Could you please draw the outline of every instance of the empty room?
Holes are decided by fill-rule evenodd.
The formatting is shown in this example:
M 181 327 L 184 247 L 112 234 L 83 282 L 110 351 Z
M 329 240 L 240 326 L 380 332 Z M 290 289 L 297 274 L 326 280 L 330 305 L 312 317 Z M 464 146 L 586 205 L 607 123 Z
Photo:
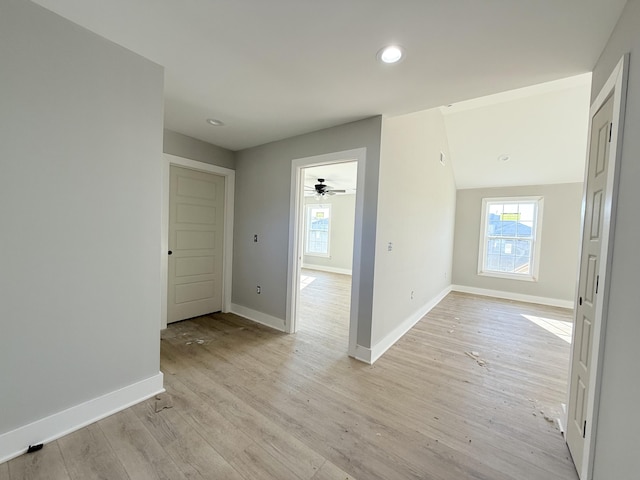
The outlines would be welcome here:
M 637 417 L 628 414 L 640 392 L 640 383 L 631 365 L 640 331 L 632 299 L 636 296 L 640 233 L 634 221 L 639 192 L 640 64 L 633 59 L 640 50 L 639 0 L 550 1 L 513 5 L 498 1 L 412 2 L 227 2 L 0 0 L 0 214 L 5 260 L 1 269 L 0 402 L 0 480 L 31 479 L 456 479 L 632 479 L 637 477 Z

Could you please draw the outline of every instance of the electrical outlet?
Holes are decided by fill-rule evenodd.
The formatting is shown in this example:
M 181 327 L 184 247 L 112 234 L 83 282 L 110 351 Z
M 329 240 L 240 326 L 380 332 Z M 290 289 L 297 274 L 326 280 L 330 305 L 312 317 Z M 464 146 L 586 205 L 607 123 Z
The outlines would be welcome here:
M 261 294 L 261 287 L 259 286 L 256 287 L 256 292 L 257 294 Z
M 390 253 L 393 249 L 393 244 L 392 242 L 388 242 L 388 246 L 387 248 Z
M 412 299 L 414 299 L 414 292 L 412 289 L 410 297 Z

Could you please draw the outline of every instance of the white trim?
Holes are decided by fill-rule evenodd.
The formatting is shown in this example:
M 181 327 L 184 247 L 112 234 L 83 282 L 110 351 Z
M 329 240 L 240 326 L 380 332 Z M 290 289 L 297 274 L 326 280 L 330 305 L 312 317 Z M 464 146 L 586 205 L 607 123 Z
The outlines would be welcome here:
M 356 344 L 356 345 L 353 351 L 348 354 L 355 359 L 368 364 L 372 364 L 372 349 L 365 347 Z
M 575 303 L 571 300 L 558 299 L 554 298 L 537 296 L 497 290 L 488 289 L 459 285 L 452 285 L 452 290 L 458 292 L 466 293 L 490 297 L 517 301 L 522 302 L 539 304 L 556 307 L 572 309 Z
M 267 326 L 282 332 L 285 332 L 285 320 L 249 308 L 244 306 L 232 303 L 230 311 L 235 314 L 257 323 Z
M 360 358 L 356 356 L 357 359 L 372 364 L 376 361 L 392 346 L 412 328 L 451 291 L 451 286 L 448 286 L 436 296 L 407 318 L 372 347 L 369 351 L 369 356 L 368 361 L 364 358 Z M 362 354 L 363 347 L 357 346 L 357 353 Z
M 0 464 L 25 453 L 28 446 L 42 443 L 46 444 L 86 426 L 165 391 L 163 387 L 163 373 L 159 373 L 151 377 L 85 402 L 0 435 Z
M 304 264 L 303 262 L 302 267 L 304 269 L 322 271 L 330 273 L 342 274 L 352 276 L 352 270 L 348 269 L 341 268 L 328 266 L 316 265 Z
M 167 328 L 168 255 L 169 215 L 169 188 L 170 166 L 174 165 L 199 171 L 216 174 L 225 178 L 225 201 L 224 224 L 222 305 L 222 312 L 230 312 L 231 305 L 233 242 L 235 183 L 235 171 L 230 169 L 164 153 L 163 158 L 162 214 L 161 229 L 162 227 L 161 243 L 161 329 Z
M 589 118 L 589 132 L 591 132 L 593 117 L 607 100 L 613 95 L 614 101 L 612 119 L 613 123 L 605 197 L 599 273 L 602 296 L 601 301 L 597 302 L 593 328 L 592 364 L 587 395 L 587 408 L 586 419 L 588 427 L 586 430 L 582 465 L 576 468 L 583 479 L 592 480 L 597 438 L 597 430 L 603 360 L 602 350 L 604 346 L 610 287 L 609 277 L 613 259 L 612 251 L 614 242 L 617 199 L 622 152 L 628 76 L 629 53 L 621 58 L 591 106 Z M 581 246 L 584 232 L 585 201 L 588 173 L 588 164 L 585 173 L 582 216 Z M 568 409 L 570 408 L 570 402 L 572 366 L 569 368 L 569 388 L 567 389 Z M 576 341 L 572 341 L 570 357 L 572 360 Z M 580 293 L 576 287 L 576 301 Z M 591 154 L 587 150 L 587 162 Z M 577 282 L 579 286 L 579 273 Z
M 338 163 L 357 162 L 357 178 L 352 269 L 352 278 L 349 333 L 349 355 L 357 358 L 356 354 L 359 313 L 361 256 L 362 242 L 362 221 L 364 213 L 364 197 L 366 154 L 366 147 L 297 159 L 292 160 L 291 175 L 288 267 L 287 302 L 285 324 L 285 331 L 289 333 L 295 333 L 297 309 L 299 301 L 300 268 L 303 250 L 302 237 L 300 230 L 302 209 L 300 206 L 304 205 L 302 169 L 308 167 Z
M 484 276 L 502 278 L 513 280 L 537 282 L 538 280 L 540 257 L 544 199 L 542 196 L 506 196 L 500 197 L 482 198 L 482 211 L 479 240 L 479 250 L 477 275 Z M 535 209 L 534 224 L 532 230 L 531 246 L 532 250 L 530 257 L 530 272 L 527 274 L 522 274 L 502 272 L 485 269 L 485 262 L 487 255 L 487 221 L 489 214 L 488 205 L 493 203 L 510 204 L 529 203 L 535 203 Z

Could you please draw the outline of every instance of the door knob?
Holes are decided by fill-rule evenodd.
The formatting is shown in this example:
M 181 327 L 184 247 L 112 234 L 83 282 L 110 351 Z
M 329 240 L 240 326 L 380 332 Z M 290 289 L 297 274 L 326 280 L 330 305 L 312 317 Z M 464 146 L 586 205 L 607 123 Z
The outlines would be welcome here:
M 168 255 L 172 255 L 173 252 L 170 250 L 168 251 Z

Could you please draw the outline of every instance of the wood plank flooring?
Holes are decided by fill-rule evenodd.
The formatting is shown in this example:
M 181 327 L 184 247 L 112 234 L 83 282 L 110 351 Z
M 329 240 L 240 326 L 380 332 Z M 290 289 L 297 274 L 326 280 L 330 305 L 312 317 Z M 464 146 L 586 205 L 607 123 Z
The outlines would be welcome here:
M 349 277 L 305 270 L 312 279 L 302 291 L 303 304 L 298 334 L 285 335 L 231 314 L 215 314 L 171 325 L 162 333 L 161 362 L 167 393 L 107 418 L 49 444 L 39 451 L 0 465 L 0 480 L 35 479 L 272 479 L 333 480 L 474 479 L 497 480 L 577 479 L 566 445 L 552 420 L 565 400 L 570 345 L 564 340 L 525 317 L 553 320 L 555 325 L 570 325 L 572 311 L 452 292 L 372 367 L 347 357 Z

